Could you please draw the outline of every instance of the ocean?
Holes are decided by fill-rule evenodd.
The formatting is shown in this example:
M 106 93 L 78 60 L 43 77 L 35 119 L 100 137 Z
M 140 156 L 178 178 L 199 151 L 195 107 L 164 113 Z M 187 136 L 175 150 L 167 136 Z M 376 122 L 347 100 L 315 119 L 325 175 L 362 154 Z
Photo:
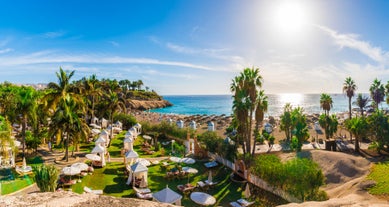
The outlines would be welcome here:
M 198 114 L 203 115 L 231 115 L 232 111 L 232 95 L 167 95 L 162 97 L 174 105 L 171 107 L 149 110 L 152 112 L 167 114 L 175 114 L 194 115 Z M 298 106 L 303 107 L 306 114 L 320 113 L 324 112 L 320 108 L 320 94 L 302 94 L 294 93 L 292 94 L 267 94 L 269 104 L 266 116 L 278 116 L 282 114 L 284 105 L 287 103 L 291 103 L 294 107 Z M 330 94 L 333 100 L 333 107 L 330 112 L 331 113 L 348 112 L 348 97 L 344 94 Z M 388 105 L 385 103 L 381 103 L 380 108 L 388 109 Z M 354 104 L 351 108 L 357 108 Z M 356 97 L 351 100 L 354 102 Z

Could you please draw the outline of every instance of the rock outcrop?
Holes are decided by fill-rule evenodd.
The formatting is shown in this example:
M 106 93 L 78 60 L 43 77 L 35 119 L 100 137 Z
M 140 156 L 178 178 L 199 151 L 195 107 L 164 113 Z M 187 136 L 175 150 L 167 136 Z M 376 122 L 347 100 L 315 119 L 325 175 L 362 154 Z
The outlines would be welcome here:
M 71 192 L 66 191 L 64 192 L 42 193 L 34 193 L 17 196 L 4 196 L 0 198 L 0 206 L 5 207 L 26 207 L 24 206 L 33 207 L 98 207 L 107 207 L 105 206 L 114 207 L 174 207 L 175 205 L 160 203 L 132 198 L 117 198 L 110 196 L 98 195 L 83 193 L 85 194 L 78 194 Z
M 165 100 L 130 100 L 128 103 L 127 107 L 132 108 L 130 109 L 145 110 L 159 108 L 164 108 L 172 105 L 169 101 Z

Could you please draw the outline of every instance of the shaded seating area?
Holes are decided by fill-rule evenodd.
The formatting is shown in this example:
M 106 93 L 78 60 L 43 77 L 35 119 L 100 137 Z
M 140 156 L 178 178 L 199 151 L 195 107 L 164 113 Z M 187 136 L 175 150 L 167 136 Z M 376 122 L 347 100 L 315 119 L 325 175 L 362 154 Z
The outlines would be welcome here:
M 138 188 L 134 186 L 133 187 L 133 188 L 136 193 L 137 198 L 144 199 L 152 199 L 152 194 L 150 189 L 148 188 Z
M 169 188 L 167 185 L 164 189 L 156 193 L 153 193 L 152 198 L 153 196 L 153 200 L 163 203 L 166 203 L 178 205 L 179 205 L 180 207 L 181 203 L 182 196 Z

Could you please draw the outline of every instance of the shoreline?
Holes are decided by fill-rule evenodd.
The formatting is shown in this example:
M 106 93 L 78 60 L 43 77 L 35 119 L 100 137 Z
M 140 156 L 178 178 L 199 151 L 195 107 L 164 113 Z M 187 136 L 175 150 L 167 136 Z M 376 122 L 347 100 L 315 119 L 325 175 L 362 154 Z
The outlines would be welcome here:
M 152 124 L 158 124 L 169 119 L 171 119 L 174 124 L 179 120 L 184 121 L 184 128 L 189 127 L 189 124 L 192 120 L 196 122 L 197 126 L 196 132 L 200 134 L 208 130 L 207 122 L 211 120 L 214 124 L 215 132 L 223 139 L 227 137 L 225 133 L 227 128 L 230 124 L 232 120 L 232 116 L 222 115 L 188 115 L 182 114 L 164 113 L 145 111 L 138 111 L 131 113 L 139 122 L 148 122 Z M 306 113 L 307 119 L 310 137 L 309 136 L 308 141 L 318 140 L 320 139 L 325 140 L 324 130 L 322 130 L 322 133 L 318 133 L 315 129 L 315 122 L 317 121 L 320 114 L 310 114 Z M 285 132 L 280 130 L 280 116 L 267 116 L 263 121 L 261 130 L 265 124 L 265 123 L 269 122 L 270 117 L 274 117 L 275 125 L 271 134 L 275 137 L 276 144 L 280 141 L 285 139 Z M 339 120 L 338 129 L 337 133 L 333 136 L 336 138 L 342 137 L 344 139 L 349 139 L 350 133 L 343 126 L 342 128 L 342 124 L 348 117 L 348 112 L 340 112 L 336 114 Z M 354 117 L 359 112 L 353 112 Z

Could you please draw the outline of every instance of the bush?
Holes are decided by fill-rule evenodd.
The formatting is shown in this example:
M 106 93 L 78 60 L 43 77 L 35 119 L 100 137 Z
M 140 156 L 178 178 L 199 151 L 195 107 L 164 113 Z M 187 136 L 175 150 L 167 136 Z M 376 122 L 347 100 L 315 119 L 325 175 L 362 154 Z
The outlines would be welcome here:
M 47 165 L 41 164 L 43 165 L 34 166 L 33 169 L 34 175 L 34 179 L 37 184 L 37 185 L 41 192 L 54 192 L 56 189 L 57 185 L 57 181 L 59 173 L 57 169 L 54 165 Z
M 131 127 L 137 123 L 137 121 L 135 117 L 131 115 L 122 113 L 116 113 L 113 118 L 114 120 L 119 121 L 123 124 L 123 128 L 126 129 L 130 129 Z

